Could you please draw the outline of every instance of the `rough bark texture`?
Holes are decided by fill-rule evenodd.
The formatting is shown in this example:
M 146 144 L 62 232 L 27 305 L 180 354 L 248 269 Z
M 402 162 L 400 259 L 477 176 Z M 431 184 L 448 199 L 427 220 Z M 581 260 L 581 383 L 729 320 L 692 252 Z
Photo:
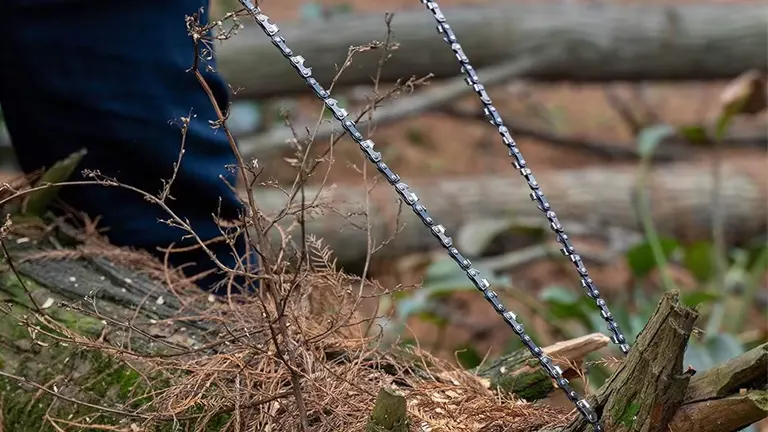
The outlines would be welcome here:
M 768 31 L 765 26 L 766 6 L 757 4 L 685 5 L 678 6 L 658 5 L 505 4 L 501 5 L 447 8 L 443 11 L 474 66 L 483 67 L 514 58 L 530 58 L 535 60 L 524 76 L 541 80 L 564 80 L 581 81 L 711 79 L 732 77 L 750 68 L 765 70 L 768 60 L 766 46 Z M 236 97 L 261 98 L 298 92 L 308 94 L 309 90 L 260 30 L 250 23 L 238 35 L 218 47 L 219 69 L 233 87 L 243 87 Z M 383 14 L 341 16 L 326 22 L 308 23 L 281 23 L 281 34 L 296 53 L 304 56 L 321 84 L 328 86 L 346 57 L 350 46 L 357 46 L 384 39 L 386 32 Z M 458 66 L 452 52 L 436 32 L 433 17 L 421 7 L 397 13 L 392 24 L 393 37 L 401 46 L 388 62 L 381 77 L 388 81 L 433 73 L 437 78 L 458 75 Z M 381 55 L 375 50 L 355 56 L 354 65 L 346 70 L 337 85 L 370 84 Z
M 684 373 L 682 364 L 685 347 L 698 317 L 697 313 L 680 305 L 676 295 L 668 294 L 662 299 L 658 308 L 638 337 L 629 355 L 623 362 L 613 376 L 609 378 L 594 398 L 594 405 L 600 413 L 604 428 L 608 431 L 617 432 L 668 432 L 668 425 L 683 401 L 691 376 Z M 564 430 L 565 432 L 588 431 L 585 421 L 580 419 Z
M 691 430 L 701 432 L 737 431 L 768 416 L 768 356 L 768 344 L 763 344 L 734 359 L 693 377 L 686 393 L 683 405 L 677 412 L 670 426 L 671 430 Z
M 407 182 L 437 222 L 444 226 L 462 249 L 462 230 L 469 222 L 480 223 L 502 219 L 514 224 L 543 226 L 545 219 L 530 199 L 528 186 L 512 168 L 507 175 L 447 180 L 420 179 Z M 537 171 L 537 180 L 567 230 L 576 223 L 600 228 L 594 231 L 602 232 L 609 226 L 637 229 L 639 225 L 633 205 L 636 185 L 636 166 L 613 166 L 559 171 Z M 650 182 L 650 198 L 652 215 L 657 228 L 662 234 L 690 240 L 709 238 L 711 231 L 711 199 L 713 184 L 710 163 L 682 163 L 660 166 L 654 170 Z M 762 160 L 735 159 L 724 163 L 721 203 L 723 209 L 727 238 L 733 241 L 746 239 L 765 232 L 768 215 L 768 174 Z M 327 211 L 311 217 L 307 225 L 307 232 L 324 238 L 342 263 L 354 262 L 365 255 L 367 240 L 365 231 L 349 226 L 351 220 L 359 227 L 365 227 L 365 219 L 359 215 L 363 208 L 366 187 L 362 185 L 339 185 L 323 196 L 339 213 Z M 401 232 L 376 256 L 392 256 L 437 247 L 432 235 L 406 207 L 399 218 Z M 369 212 L 374 240 L 379 243 L 391 237 L 398 217 L 398 198 L 387 184 L 381 182 L 372 193 Z M 286 194 L 274 189 L 256 191 L 256 201 L 263 211 L 274 214 L 287 204 Z M 318 191 L 307 188 L 306 197 L 314 197 Z
M 670 430 L 675 431 L 718 432 L 737 432 L 748 426 L 766 418 L 768 411 L 768 391 L 762 390 L 752 390 L 744 393 L 716 399 L 687 404 L 681 407 L 670 424 Z

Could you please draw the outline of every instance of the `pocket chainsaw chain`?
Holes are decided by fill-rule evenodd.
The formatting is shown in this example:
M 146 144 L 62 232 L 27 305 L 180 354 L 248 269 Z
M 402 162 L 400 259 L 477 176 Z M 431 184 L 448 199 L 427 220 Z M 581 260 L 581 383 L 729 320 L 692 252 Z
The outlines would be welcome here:
M 312 69 L 305 65 L 305 59 L 291 50 L 283 37 L 279 36 L 279 28 L 249 0 L 239 0 L 273 44 L 290 63 L 293 68 L 305 81 L 350 136 L 358 145 L 367 158 L 387 180 L 402 200 L 431 232 L 474 285 L 519 338 L 545 371 L 574 404 L 583 417 L 591 424 L 596 432 L 604 431 L 594 410 L 587 401 L 576 392 L 562 375 L 562 371 L 525 332 L 523 325 L 512 311 L 507 310 L 487 281 L 458 250 L 442 225 L 436 223 L 418 197 L 382 159 L 381 153 L 374 150 L 374 141 L 365 138 L 352 120 L 348 119 L 348 113 L 312 76 Z M 461 72 L 466 75 L 465 80 L 478 95 L 484 107 L 484 112 L 490 123 L 496 127 L 513 160 L 512 164 L 523 176 L 531 190 L 530 196 L 549 221 L 551 229 L 562 247 L 561 251 L 575 266 L 587 295 L 595 301 L 612 334 L 611 340 L 627 355 L 629 345 L 591 278 L 585 266 L 543 193 L 510 133 L 487 93 L 479 78 L 436 2 L 429 0 L 420 0 L 433 15 L 437 23 L 437 30 L 454 53 L 461 66 Z

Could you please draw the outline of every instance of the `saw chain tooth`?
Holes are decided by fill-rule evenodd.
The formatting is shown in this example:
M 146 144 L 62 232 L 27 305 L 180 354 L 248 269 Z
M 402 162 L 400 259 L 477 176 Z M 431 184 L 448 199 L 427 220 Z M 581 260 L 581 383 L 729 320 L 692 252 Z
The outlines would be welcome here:
M 452 238 L 446 235 L 446 231 L 443 225 L 436 225 L 431 227 L 431 230 L 434 236 L 436 236 L 444 247 L 448 248 L 453 246 Z
M 311 77 L 312 73 L 312 69 L 304 65 L 305 60 L 302 55 L 298 55 L 290 57 L 290 61 L 294 68 L 302 77 L 307 78 Z
M 431 228 L 434 223 L 433 219 L 428 213 L 425 207 L 421 204 L 417 204 L 412 207 L 414 212 L 426 226 Z
M 437 27 L 438 33 L 443 35 L 443 40 L 448 43 L 452 43 L 456 42 L 456 37 L 453 31 L 448 24 L 440 23 Z
M 482 278 L 479 271 L 474 268 L 469 268 L 466 273 L 469 278 L 473 283 L 480 291 L 484 292 L 490 287 L 490 283 L 486 279 Z
M 419 199 L 416 194 L 410 191 L 410 187 L 405 183 L 401 181 L 395 185 L 396 190 L 401 197 L 407 204 L 412 205 L 416 203 Z
M 327 108 L 331 111 L 333 115 L 337 120 L 342 121 L 348 116 L 348 112 L 343 108 L 340 107 L 337 100 L 329 97 L 329 98 L 325 99 L 324 102 Z
M 489 107 L 485 107 L 484 110 L 485 115 L 489 121 L 492 125 L 499 126 L 503 124 L 503 121 L 497 111 L 495 107 L 491 106 Z
M 350 119 L 346 119 L 342 122 L 342 126 L 353 139 L 359 144 L 364 138 L 362 134 L 354 123 Z
M 485 88 L 482 84 L 474 84 L 473 89 L 477 94 L 480 98 L 481 102 L 485 105 L 489 105 L 493 103 L 490 97 L 486 91 Z
M 467 63 L 461 63 L 461 70 L 467 77 L 467 83 L 471 86 L 479 82 L 479 78 L 473 67 Z
M 449 255 L 458 263 L 461 268 L 465 270 L 471 267 L 471 262 L 460 253 L 457 248 L 451 247 L 448 251 Z
M 267 35 L 272 36 L 276 35 L 279 31 L 279 27 L 276 25 L 270 22 L 270 18 L 266 15 L 260 12 L 257 12 L 255 18 L 256 18 L 256 22 L 260 25 L 262 29 Z
M 457 59 L 462 63 L 468 63 L 468 58 L 465 54 L 462 47 L 459 43 L 452 43 L 451 45 L 451 49 L 452 49 Z
M 591 298 L 595 300 L 600 299 L 600 292 L 594 284 L 591 278 L 584 278 L 581 282 L 582 287 L 587 291 L 587 295 Z
M 381 153 L 374 151 L 374 145 L 375 145 L 373 141 L 369 139 L 370 140 L 365 140 L 360 142 L 359 144 L 361 148 L 365 153 L 367 157 L 372 163 L 377 163 L 382 160 Z

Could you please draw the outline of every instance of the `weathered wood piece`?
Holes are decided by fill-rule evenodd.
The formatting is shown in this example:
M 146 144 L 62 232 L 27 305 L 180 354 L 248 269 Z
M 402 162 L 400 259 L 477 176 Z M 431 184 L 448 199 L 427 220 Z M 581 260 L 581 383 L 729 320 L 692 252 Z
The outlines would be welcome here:
M 539 364 L 527 349 L 523 348 L 503 356 L 480 368 L 476 372 L 479 376 L 488 379 L 490 388 L 509 394 L 513 394 L 527 401 L 532 402 L 544 398 L 556 389 L 551 378 L 542 370 Z M 542 348 L 546 355 L 550 356 L 561 369 L 566 377 L 576 375 L 569 364 L 581 364 L 587 355 L 608 345 L 610 341 L 609 337 L 599 332 L 561 342 Z
M 707 80 L 733 77 L 748 69 L 766 70 L 768 31 L 764 23 L 768 8 L 762 4 L 639 5 L 555 3 L 505 4 L 445 8 L 444 12 L 473 65 L 478 68 L 518 58 L 529 58 L 534 61 L 522 77 L 540 80 L 594 81 L 671 80 Z M 260 29 L 246 21 L 246 27 L 233 38 L 217 46 L 220 72 L 234 88 L 242 88 L 235 95 L 241 98 L 264 98 L 294 93 L 309 94 L 307 87 Z M 347 15 L 320 22 L 280 23 L 282 35 L 296 53 L 304 56 L 319 82 L 328 87 L 351 46 L 367 45 L 374 40 L 384 40 L 386 33 L 383 13 L 362 15 Z M 420 7 L 398 12 L 392 22 L 393 36 L 401 46 L 388 61 L 380 75 L 383 82 L 433 73 L 437 78 L 457 75 L 460 71 L 454 55 L 436 32 L 433 17 Z M 355 56 L 354 64 L 345 71 L 336 85 L 369 84 L 377 69 L 381 54 L 373 50 Z

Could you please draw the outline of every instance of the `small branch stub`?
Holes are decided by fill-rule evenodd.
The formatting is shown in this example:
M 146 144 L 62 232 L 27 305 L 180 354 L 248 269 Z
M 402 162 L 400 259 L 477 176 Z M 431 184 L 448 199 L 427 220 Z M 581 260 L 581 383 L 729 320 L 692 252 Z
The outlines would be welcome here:
M 394 393 L 393 391 L 381 388 L 379 392 L 372 412 L 366 426 L 365 432 L 408 432 L 407 406 L 405 397 Z

